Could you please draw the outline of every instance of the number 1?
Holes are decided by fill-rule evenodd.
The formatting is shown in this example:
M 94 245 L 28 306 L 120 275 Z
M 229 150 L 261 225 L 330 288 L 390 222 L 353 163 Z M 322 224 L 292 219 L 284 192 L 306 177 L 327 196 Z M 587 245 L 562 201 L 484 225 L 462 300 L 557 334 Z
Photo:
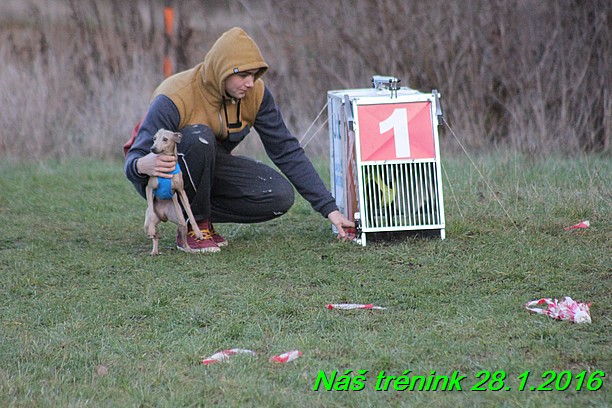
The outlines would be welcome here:
M 406 108 L 394 109 L 393 113 L 386 119 L 379 123 L 379 127 L 381 135 L 393 129 L 396 153 L 396 157 L 411 157 L 409 134 L 408 127 L 407 112 Z

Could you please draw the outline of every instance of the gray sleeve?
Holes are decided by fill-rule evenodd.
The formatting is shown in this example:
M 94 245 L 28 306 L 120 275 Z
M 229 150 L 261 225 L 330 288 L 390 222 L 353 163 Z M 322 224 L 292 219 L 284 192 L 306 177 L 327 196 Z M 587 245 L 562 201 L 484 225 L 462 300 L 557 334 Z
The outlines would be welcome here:
M 261 139 L 267 154 L 274 163 L 290 181 L 301 195 L 311 204 L 314 210 L 320 213 L 325 217 L 333 211 L 338 209 L 336 205 L 335 200 L 316 171 L 297 140 L 287 128 L 269 90 L 266 87 L 263 99 L 254 126 Z

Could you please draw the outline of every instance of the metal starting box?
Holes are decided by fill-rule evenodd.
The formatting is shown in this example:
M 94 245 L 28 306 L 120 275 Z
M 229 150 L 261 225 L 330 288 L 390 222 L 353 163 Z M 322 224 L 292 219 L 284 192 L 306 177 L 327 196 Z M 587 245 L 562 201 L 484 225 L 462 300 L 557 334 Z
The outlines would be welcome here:
M 399 85 L 400 80 L 390 76 L 373 76 L 371 88 L 328 91 L 328 119 L 330 147 L 330 170 L 332 193 L 340 210 L 350 219 L 354 220 L 357 228 L 355 241 L 365 246 L 369 235 L 375 237 L 392 235 L 399 232 L 427 230 L 439 233 L 441 239 L 445 239 L 445 225 L 441 173 L 438 127 L 442 114 L 438 92 L 424 93 Z

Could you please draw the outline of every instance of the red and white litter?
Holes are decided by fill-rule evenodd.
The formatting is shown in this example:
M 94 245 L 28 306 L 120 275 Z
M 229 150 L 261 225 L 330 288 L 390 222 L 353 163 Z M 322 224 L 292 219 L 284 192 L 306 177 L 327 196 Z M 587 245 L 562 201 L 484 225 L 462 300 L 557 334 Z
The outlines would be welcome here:
M 328 304 L 327 303 L 326 308 L 331 310 L 332 309 L 348 310 L 359 309 L 381 310 L 385 310 L 385 308 L 380 306 L 375 306 L 372 304 L 354 304 L 344 303 L 342 304 Z
M 283 363 L 287 363 L 295 360 L 299 357 L 302 356 L 302 352 L 298 350 L 293 350 L 288 352 L 273 356 L 269 359 L 270 362 Z
M 587 220 L 583 221 L 580 222 L 580 223 L 564 228 L 566 231 L 578 229 L 585 229 L 590 227 L 590 222 Z
M 581 303 L 576 302 L 570 297 L 566 297 L 561 302 L 556 299 L 546 298 L 531 301 L 526 304 L 526 309 L 539 314 L 547 315 L 558 320 L 567 320 L 576 323 L 591 323 L 590 309 L 589 308 L 591 304 Z M 547 308 L 533 307 L 536 306 L 542 306 L 547 305 Z
M 229 349 L 218 352 L 202 360 L 202 364 L 207 365 L 215 363 L 221 362 L 228 359 L 232 356 L 238 354 L 245 354 L 255 356 L 256 354 L 254 351 L 246 349 L 235 348 L 233 349 Z
M 217 352 L 209 357 L 203 359 L 201 363 L 205 365 L 222 362 L 228 360 L 232 356 L 239 354 L 244 354 L 254 356 L 258 354 L 252 350 L 236 348 L 233 348 Z M 296 360 L 298 357 L 302 356 L 302 352 L 298 350 L 293 350 L 288 352 L 273 356 L 269 360 L 270 362 L 281 363 L 285 363 Z

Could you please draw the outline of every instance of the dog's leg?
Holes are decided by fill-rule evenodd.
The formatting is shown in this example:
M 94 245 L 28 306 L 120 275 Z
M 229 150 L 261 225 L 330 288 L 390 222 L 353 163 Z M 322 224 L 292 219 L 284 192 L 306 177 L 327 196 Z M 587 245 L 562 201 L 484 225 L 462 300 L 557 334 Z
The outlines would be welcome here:
M 190 202 L 189 204 L 188 198 L 184 189 L 176 192 L 180 197 L 181 202 L 187 214 L 189 222 L 196 237 L 200 240 L 205 239 L 197 224 L 194 216 L 190 207 Z
M 153 240 L 153 247 L 150 255 L 159 255 L 158 240 L 158 236 L 156 232 L 156 227 L 160 220 L 155 212 L 154 207 L 153 188 L 147 185 L 146 189 L 147 205 L 144 228 L 146 233 L 149 238 Z
M 174 214 L 172 214 L 173 221 L 177 224 L 186 252 L 193 252 L 189 246 L 187 240 L 187 234 L 188 228 L 178 201 L 177 194 L 175 193 L 172 198 L 174 206 Z M 194 230 L 197 235 L 198 230 Z M 170 213 L 169 216 L 170 219 Z

